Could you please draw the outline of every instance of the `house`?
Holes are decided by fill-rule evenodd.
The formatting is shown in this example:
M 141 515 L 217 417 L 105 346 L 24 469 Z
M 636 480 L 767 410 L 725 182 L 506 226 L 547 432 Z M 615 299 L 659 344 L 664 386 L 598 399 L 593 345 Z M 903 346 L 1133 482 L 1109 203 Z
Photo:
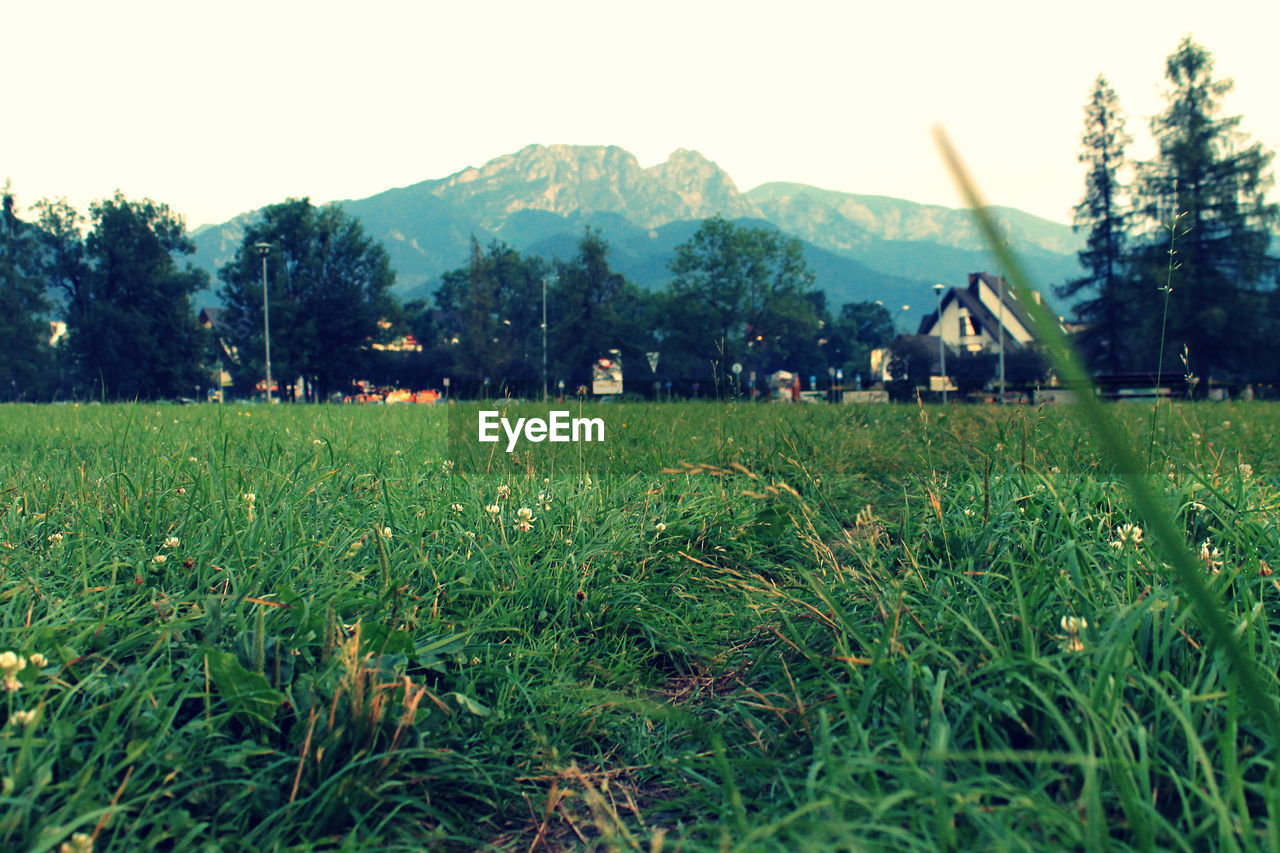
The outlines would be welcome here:
M 950 287 L 941 295 L 940 318 L 937 310 L 923 317 L 917 334 L 936 338 L 940 334 L 949 352 L 998 352 L 1002 342 L 1006 352 L 1019 350 L 1036 343 L 1030 319 L 1025 308 L 1003 278 L 983 272 L 969 274 L 967 287 Z M 1038 302 L 1041 296 L 1037 292 L 1033 294 Z

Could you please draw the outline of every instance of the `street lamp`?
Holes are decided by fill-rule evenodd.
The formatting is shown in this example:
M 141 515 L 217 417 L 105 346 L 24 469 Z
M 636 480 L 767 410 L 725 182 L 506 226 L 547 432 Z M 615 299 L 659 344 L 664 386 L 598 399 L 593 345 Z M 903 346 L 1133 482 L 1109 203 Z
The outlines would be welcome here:
M 941 296 L 945 286 L 937 282 L 933 287 L 936 296 L 937 314 L 935 326 L 938 331 L 940 367 L 942 378 L 942 403 L 947 404 L 947 387 L 946 352 L 943 331 L 941 303 Z
M 544 403 L 548 398 L 548 383 L 547 360 L 548 347 L 547 340 L 547 294 L 548 282 L 559 280 L 557 275 L 547 275 L 542 277 L 542 386 Z
M 272 401 L 271 392 L 272 381 L 271 374 L 270 343 L 269 310 L 268 293 L 267 258 L 271 248 L 271 244 L 264 242 L 254 244 L 261 257 L 263 293 L 264 333 L 266 393 L 266 401 L 269 405 Z

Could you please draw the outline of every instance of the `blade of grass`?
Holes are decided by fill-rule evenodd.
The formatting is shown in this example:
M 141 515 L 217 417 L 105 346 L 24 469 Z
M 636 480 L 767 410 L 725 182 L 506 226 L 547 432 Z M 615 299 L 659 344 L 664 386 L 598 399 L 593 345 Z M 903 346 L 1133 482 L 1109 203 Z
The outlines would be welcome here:
M 1089 373 L 1047 305 L 1038 301 L 1020 262 L 1004 240 L 999 227 L 944 130 L 935 127 L 934 135 L 943 157 L 989 247 L 1007 273 L 1014 292 L 1030 316 L 1034 330 L 1062 380 L 1076 391 L 1080 415 L 1095 433 L 1105 457 L 1119 473 L 1135 507 L 1154 538 L 1160 557 L 1173 567 L 1193 609 L 1208 632 L 1215 649 L 1224 656 L 1246 699 L 1246 712 L 1271 733 L 1272 749 L 1280 747 L 1280 719 L 1273 691 L 1266 690 L 1256 661 L 1239 643 L 1217 595 L 1209 587 L 1202 575 L 1203 569 L 1174 520 L 1174 516 L 1150 482 L 1140 458 L 1130 446 L 1120 428 L 1095 395 Z

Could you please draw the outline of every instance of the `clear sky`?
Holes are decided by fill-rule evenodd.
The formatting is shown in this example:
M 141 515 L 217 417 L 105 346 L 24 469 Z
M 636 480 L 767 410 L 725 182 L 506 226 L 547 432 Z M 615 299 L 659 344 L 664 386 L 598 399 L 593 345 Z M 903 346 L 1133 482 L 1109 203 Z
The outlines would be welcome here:
M 1280 4 L 1258 0 L 1014 2 L 777 2 L 572 2 L 553 0 L 506 2 L 172 2 L 50 2 L 9 2 L 1 19 L 5 82 L 0 103 L 0 180 L 9 179 L 21 205 L 61 195 L 82 209 L 117 190 L 167 203 L 195 227 L 295 195 L 326 203 L 443 176 L 533 143 L 615 144 L 632 151 L 647 167 L 678 147 L 696 149 L 725 168 L 743 190 L 774 180 L 958 206 L 958 198 L 929 137 L 935 122 L 949 131 L 990 200 L 1068 223 L 1084 176 L 1076 159 L 1085 100 L 1099 72 L 1116 88 L 1140 157 L 1150 155 L 1146 119 L 1162 107 L 1164 59 L 1188 33 L 1214 54 L 1217 75 L 1235 79 L 1226 109 L 1245 118 L 1241 129 L 1273 151 L 1280 147 Z

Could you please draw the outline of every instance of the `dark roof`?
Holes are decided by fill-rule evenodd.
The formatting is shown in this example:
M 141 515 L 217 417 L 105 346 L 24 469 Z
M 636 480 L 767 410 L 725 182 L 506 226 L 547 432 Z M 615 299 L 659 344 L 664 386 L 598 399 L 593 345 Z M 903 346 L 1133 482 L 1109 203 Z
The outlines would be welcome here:
M 207 306 L 200 309 L 199 318 L 202 323 L 207 322 L 215 326 L 220 324 L 224 308 L 217 306 Z
M 994 338 L 999 336 L 999 319 L 978 296 L 982 280 L 997 294 L 1001 293 L 1002 278 L 983 272 L 969 274 L 969 282 L 966 288 L 950 287 L 942 297 L 941 306 L 944 310 L 952 300 L 957 300 L 977 323 Z M 1003 299 L 1005 309 L 1029 332 L 1034 327 L 1025 309 L 1017 299 L 1008 285 L 1004 282 Z M 926 335 L 937 321 L 938 314 L 936 310 L 922 318 L 918 331 L 918 335 Z M 1007 345 L 1017 348 L 1021 346 L 1013 337 L 1006 336 Z

